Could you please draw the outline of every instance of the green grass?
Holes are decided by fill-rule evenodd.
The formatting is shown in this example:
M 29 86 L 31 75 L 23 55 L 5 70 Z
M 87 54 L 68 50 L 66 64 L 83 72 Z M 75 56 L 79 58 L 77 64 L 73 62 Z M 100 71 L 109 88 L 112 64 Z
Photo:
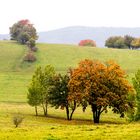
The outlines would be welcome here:
M 69 67 L 76 67 L 79 61 L 87 58 L 100 60 L 104 62 L 110 60 L 115 60 L 126 72 L 129 76 L 128 78 L 130 81 L 134 74 L 140 66 L 140 51 L 134 50 L 127 50 L 111 49 L 103 48 L 81 47 L 76 46 L 72 45 L 46 44 L 37 44 L 39 51 L 34 54 L 37 56 L 37 61 L 34 63 L 27 63 L 22 61 L 23 58 L 27 51 L 26 47 L 17 43 L 13 41 L 0 41 L 0 107 L 0 139 L 17 140 L 27 139 L 40 140 L 76 140 L 110 140 L 114 139 L 119 140 L 138 140 L 140 136 L 140 123 L 129 123 L 126 118 L 120 120 L 119 115 L 114 115 L 110 110 L 108 113 L 101 116 L 101 123 L 98 125 L 93 124 L 92 119 L 92 115 L 90 107 L 87 110 L 84 114 L 79 107 L 74 114 L 74 120 L 68 122 L 65 118 L 65 110 L 56 109 L 49 107 L 49 115 L 47 118 L 42 116 L 43 114 L 42 110 L 43 109 L 39 108 L 39 117 L 34 116 L 34 108 L 29 106 L 26 102 L 27 102 L 26 95 L 27 97 L 27 88 L 31 80 L 32 75 L 34 71 L 37 66 L 44 66 L 50 64 L 54 66 L 57 72 L 65 73 Z M 19 128 L 14 128 L 12 121 L 13 116 L 19 113 L 24 116 L 23 122 Z
M 0 102 L 26 102 L 27 96 L 27 88 L 31 80 L 31 75 L 18 73 L 0 73 Z
M 66 70 L 70 67 L 74 67 L 78 64 L 80 60 L 88 58 L 91 59 L 95 59 L 103 61 L 114 60 L 121 65 L 122 68 L 129 74 L 131 74 L 135 72 L 140 66 L 140 61 L 139 55 L 140 57 L 140 51 L 136 50 L 120 49 L 97 48 L 87 47 L 80 47 L 72 45 L 49 44 L 37 44 L 39 51 L 35 54 L 38 58 L 37 62 L 33 63 L 26 63 L 22 61 L 23 56 L 24 56 L 27 49 L 22 45 L 20 45 L 15 42 L 0 41 L 0 50 L 1 48 L 0 55 L 0 72 L 11 72 L 32 73 L 37 66 L 39 65 L 44 66 L 48 64 L 49 64 L 53 65 L 56 69 L 56 71 L 62 72 L 66 72 Z
M 22 45 L 18 44 L 15 42 L 0 41 L 0 72 L 14 72 L 15 70 L 18 71 L 19 69 L 19 65 L 21 64 L 22 60 L 23 57 L 26 51 L 26 47 L 25 47 Z
M 125 50 L 102 48 L 83 47 L 80 47 L 72 45 L 66 45 L 48 44 L 38 44 L 39 50 L 38 54 L 37 55 L 39 59 L 37 63 L 34 65 L 40 65 L 45 66 L 46 64 L 50 64 L 54 66 L 55 67 L 57 71 L 64 72 L 70 67 L 75 67 L 79 62 L 80 61 L 87 58 L 89 59 L 93 59 L 100 60 L 104 62 L 109 60 L 113 60 L 120 64 L 123 69 L 129 74 L 134 73 L 140 66 L 140 61 L 139 55 L 140 57 L 140 51 L 135 50 L 131 50 L 123 49 Z
M 50 64 L 55 67 L 56 71 L 58 72 L 65 73 L 69 67 L 76 67 L 79 61 L 87 58 L 100 60 L 103 61 L 114 60 L 118 62 L 121 66 L 126 71 L 129 76 L 128 78 L 130 81 L 134 74 L 140 66 L 140 51 L 134 50 L 129 50 L 125 49 L 125 50 L 114 49 L 100 48 L 84 47 L 80 47 L 72 45 L 68 45 L 48 44 L 37 44 L 39 51 L 35 54 L 38 60 L 34 63 L 30 63 L 24 62 L 22 60 L 24 56 L 27 51 L 27 49 L 25 46 L 17 44 L 18 43 L 14 42 L 1 41 L 0 44 L 0 50 L 1 48 L 0 55 L 0 90 L 0 101 L 7 102 L 26 102 L 27 88 L 30 82 L 30 80 L 34 71 L 37 66 L 44 66 L 48 64 Z
M 137 140 L 140 136 L 140 130 L 139 132 L 140 123 L 129 123 L 124 119 L 119 119 L 119 115 L 112 115 L 111 111 L 107 115 L 105 114 L 102 115 L 102 120 L 100 124 L 93 124 L 92 119 L 92 115 L 89 107 L 84 114 L 83 112 L 82 114 L 81 107 L 77 109 L 74 115 L 74 119 L 71 121 L 67 121 L 65 118 L 65 111 L 63 110 L 56 110 L 53 108 L 49 108 L 49 116 L 47 117 L 42 117 L 42 112 L 40 108 L 39 111 L 40 116 L 38 117 L 34 116 L 34 109 L 26 104 L 5 103 L 1 103 L 0 106 L 1 110 L 0 111 L 0 139 L 19 140 L 19 139 L 24 140 L 28 140 L 33 139 L 42 140 L 46 139 L 47 140 L 51 139 L 56 140 L 67 140 L 65 139 L 72 140 L 80 140 L 78 139 L 87 140 L 110 140 L 114 139 L 119 140 Z M 12 122 L 12 119 L 15 114 L 18 114 L 23 115 L 24 118 L 22 123 L 21 124 L 18 128 L 13 128 L 15 127 Z

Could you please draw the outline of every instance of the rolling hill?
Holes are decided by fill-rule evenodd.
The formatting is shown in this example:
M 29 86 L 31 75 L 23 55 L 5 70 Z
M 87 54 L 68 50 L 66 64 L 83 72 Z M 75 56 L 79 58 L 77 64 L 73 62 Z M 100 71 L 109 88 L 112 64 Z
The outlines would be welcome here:
M 48 64 L 49 64 L 53 65 L 58 72 L 66 72 L 66 70 L 70 67 L 75 67 L 78 63 L 80 60 L 88 58 L 91 59 L 95 59 L 103 61 L 112 60 L 114 60 L 118 62 L 125 71 L 129 74 L 133 73 L 139 68 L 140 64 L 140 60 L 139 55 L 140 57 L 140 51 L 138 50 L 118 49 L 100 48 L 86 47 L 81 47 L 74 45 L 56 44 L 52 44 L 38 43 L 37 46 L 40 50 L 34 55 L 36 55 L 38 60 L 34 63 L 30 63 L 24 62 L 22 60 L 27 50 L 25 46 L 23 45 L 17 44 L 16 42 L 12 41 L 0 41 L 0 65 L 3 67 L 0 67 L 0 73 L 10 72 L 27 73 L 25 72 L 32 73 L 33 73 L 34 69 L 39 65 L 44 66 Z
M 113 36 L 123 36 L 127 34 L 136 37 L 140 37 L 140 28 L 134 28 L 116 27 L 93 27 L 75 26 L 71 26 L 73 27 L 68 27 L 51 31 L 43 32 L 39 32 L 39 37 L 38 42 L 56 43 L 59 44 L 78 44 L 80 40 L 85 39 L 92 39 L 96 41 L 98 47 L 104 47 L 105 41 L 108 37 Z
M 124 49 L 126 50 L 116 49 L 100 48 L 84 47 L 80 47 L 75 45 L 53 44 L 48 44 L 38 43 L 37 45 L 39 49 L 39 51 L 35 53 L 37 60 L 35 63 L 31 63 L 23 62 L 22 60 L 27 51 L 26 47 L 17 43 L 13 41 L 0 41 L 0 67 L 0 101 L 7 102 L 26 102 L 26 99 L 27 87 L 29 84 L 34 71 L 37 66 L 44 66 L 48 64 L 50 64 L 55 67 L 56 72 L 65 73 L 69 67 L 76 67 L 79 61 L 87 58 L 90 59 L 95 59 L 103 61 L 111 60 L 115 60 L 127 73 L 130 77 L 129 76 L 130 82 L 132 76 L 140 67 L 140 51 L 134 50 L 130 50 Z M 8 96 L 9 98 L 6 97 Z

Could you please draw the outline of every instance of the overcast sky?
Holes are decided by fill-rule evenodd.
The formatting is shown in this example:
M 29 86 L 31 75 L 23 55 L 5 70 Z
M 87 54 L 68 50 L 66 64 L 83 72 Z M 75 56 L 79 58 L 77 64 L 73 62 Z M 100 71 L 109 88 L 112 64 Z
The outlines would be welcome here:
M 0 34 L 5 33 L 9 33 L 9 27 L 13 25 L 13 23 L 14 23 L 22 19 L 29 19 L 34 25 L 38 32 L 41 31 L 47 31 L 59 28 L 70 26 L 96 26 L 101 27 L 99 26 L 116 27 L 140 27 L 140 0 L 0 0 Z

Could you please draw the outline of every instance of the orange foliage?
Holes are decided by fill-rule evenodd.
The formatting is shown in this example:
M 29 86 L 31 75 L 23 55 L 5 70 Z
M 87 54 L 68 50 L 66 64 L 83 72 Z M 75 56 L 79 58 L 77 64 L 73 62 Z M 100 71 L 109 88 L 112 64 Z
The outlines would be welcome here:
M 68 85 L 70 90 L 69 97 L 70 101 L 74 100 L 77 102 L 82 104 L 85 109 L 88 103 L 91 107 L 93 112 L 95 122 L 99 123 L 99 120 L 95 121 L 96 117 L 100 117 L 100 114 L 104 111 L 108 112 L 107 111 L 107 106 L 112 107 L 113 112 L 116 113 L 120 113 L 122 117 L 123 116 L 125 111 L 127 111 L 129 107 L 133 108 L 133 103 L 128 101 L 128 96 L 130 92 L 134 92 L 132 87 L 126 79 L 126 75 L 124 71 L 121 69 L 119 65 L 112 61 L 109 61 L 105 63 L 102 63 L 98 61 L 94 61 L 86 59 L 86 60 L 80 62 L 78 68 L 74 69 L 71 74 L 71 78 Z

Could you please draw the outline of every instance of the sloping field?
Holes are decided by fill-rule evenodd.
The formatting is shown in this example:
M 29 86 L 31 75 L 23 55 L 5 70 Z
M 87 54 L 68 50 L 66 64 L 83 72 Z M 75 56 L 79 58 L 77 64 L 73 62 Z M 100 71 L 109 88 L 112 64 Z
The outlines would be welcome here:
M 65 139 L 74 140 L 127 140 L 139 140 L 140 136 L 140 123 L 129 123 L 126 118 L 120 120 L 119 115 L 113 114 L 110 110 L 108 113 L 101 116 L 101 124 L 95 126 L 92 121 L 92 113 L 89 107 L 84 114 L 79 107 L 74 114 L 74 120 L 68 122 L 65 118 L 65 110 L 56 110 L 50 106 L 48 111 L 49 115 L 47 118 L 42 116 L 43 113 L 41 107 L 39 110 L 39 117 L 34 116 L 34 108 L 29 106 L 26 102 L 27 88 L 30 82 L 33 73 L 36 67 L 40 65 L 43 66 L 50 64 L 54 66 L 57 72 L 65 73 L 69 67 L 76 67 L 79 61 L 87 58 L 100 60 L 104 62 L 108 60 L 114 60 L 121 65 L 121 66 L 127 73 L 130 76 L 129 79 L 131 82 L 131 78 L 140 66 L 140 51 L 134 50 L 123 50 L 102 48 L 80 47 L 71 45 L 51 44 L 37 44 L 39 50 L 35 54 L 38 60 L 34 63 L 27 63 L 22 61 L 23 58 L 27 51 L 27 48 L 24 46 L 11 41 L 1 41 L 0 44 L 0 139 L 11 140 L 67 140 Z M 13 116 L 17 114 L 21 114 L 24 118 L 23 122 L 19 128 L 14 128 L 12 121 Z
M 81 47 L 71 45 L 51 44 L 37 44 L 37 45 L 39 49 L 35 54 L 37 58 L 37 60 L 35 63 L 31 63 L 23 62 L 23 58 L 27 51 L 27 50 L 26 46 L 20 45 L 15 42 L 1 41 L 0 44 L 0 89 L 1 87 L 0 94 L 0 101 L 17 102 L 26 102 L 27 87 L 29 84 L 31 78 L 34 71 L 37 66 L 44 66 L 50 64 L 55 67 L 56 71 L 58 72 L 65 73 L 68 69 L 70 67 L 76 67 L 80 60 L 87 59 L 85 58 L 100 60 L 104 62 L 110 60 L 115 60 L 126 72 L 129 76 L 129 80 L 131 81 L 131 78 L 138 68 L 140 68 L 140 51 L 138 50 L 124 50 L 103 48 Z M 9 98 L 6 97 L 8 96 Z

